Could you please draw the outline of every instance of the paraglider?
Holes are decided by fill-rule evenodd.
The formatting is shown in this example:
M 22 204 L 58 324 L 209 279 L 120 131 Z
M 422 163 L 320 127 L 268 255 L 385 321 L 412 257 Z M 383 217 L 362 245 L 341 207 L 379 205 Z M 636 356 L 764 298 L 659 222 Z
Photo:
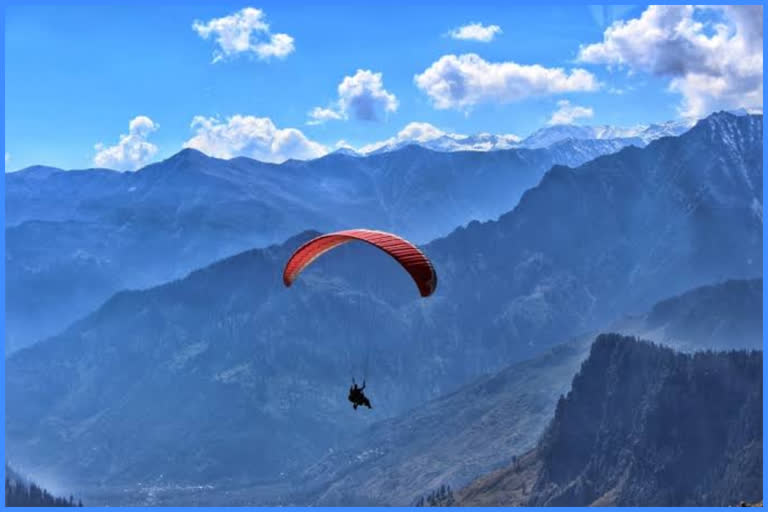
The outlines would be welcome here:
M 284 284 L 289 288 L 301 272 L 321 255 L 341 245 L 355 240 L 362 241 L 377 247 L 391 256 L 408 272 L 416 284 L 422 297 L 427 297 L 435 291 L 437 284 L 437 276 L 431 262 L 416 246 L 404 239 L 393 234 L 384 232 L 364 229 L 355 229 L 342 231 L 319 236 L 308 242 L 295 251 L 286 264 L 283 275 Z
M 422 297 L 427 297 L 434 293 L 437 285 L 437 275 L 431 261 L 412 243 L 396 235 L 386 232 L 364 229 L 352 229 L 327 234 L 316 237 L 298 248 L 289 259 L 285 266 L 283 274 L 283 280 L 286 287 L 290 287 L 302 271 L 323 254 L 341 245 L 354 241 L 361 241 L 374 246 L 386 253 L 396 260 L 413 279 Z M 352 403 L 355 410 L 360 406 L 365 406 L 371 409 L 370 401 L 363 392 L 365 388 L 365 380 L 363 380 L 363 386 L 359 388 L 353 377 L 353 385 L 349 391 L 348 400 Z

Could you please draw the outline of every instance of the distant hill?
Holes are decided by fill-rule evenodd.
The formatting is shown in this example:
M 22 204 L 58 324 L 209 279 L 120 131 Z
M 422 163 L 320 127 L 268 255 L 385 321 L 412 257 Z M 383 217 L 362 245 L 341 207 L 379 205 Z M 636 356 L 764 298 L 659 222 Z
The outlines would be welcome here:
M 601 335 L 593 344 L 590 355 L 573 381 L 571 391 L 559 400 L 554 418 L 536 447 L 507 467 L 480 478 L 454 495 L 458 506 L 725 506 L 762 500 L 762 351 L 701 352 L 691 355 L 617 335 Z
M 763 279 L 733 280 L 722 283 L 701 287 L 657 303 L 648 313 L 623 319 L 612 326 L 611 330 L 624 334 L 650 339 L 682 351 L 713 349 L 719 350 L 748 348 L 758 350 L 762 348 L 763 319 L 762 315 L 763 295 Z

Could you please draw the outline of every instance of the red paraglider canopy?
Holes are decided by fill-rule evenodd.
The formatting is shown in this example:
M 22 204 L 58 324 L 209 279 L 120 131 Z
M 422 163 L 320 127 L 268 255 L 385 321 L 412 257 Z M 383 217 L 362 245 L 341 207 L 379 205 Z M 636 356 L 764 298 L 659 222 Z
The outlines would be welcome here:
M 401 265 L 412 277 L 419 289 L 421 296 L 426 297 L 430 295 L 435 291 L 437 284 L 437 276 L 433 266 L 427 257 L 416 246 L 404 239 L 392 234 L 380 231 L 361 229 L 355 229 L 331 233 L 317 237 L 297 249 L 288 261 L 284 269 L 283 278 L 285 285 L 289 288 L 301 272 L 316 259 L 326 252 L 345 243 L 357 240 L 368 243 L 382 250 L 398 261 Z

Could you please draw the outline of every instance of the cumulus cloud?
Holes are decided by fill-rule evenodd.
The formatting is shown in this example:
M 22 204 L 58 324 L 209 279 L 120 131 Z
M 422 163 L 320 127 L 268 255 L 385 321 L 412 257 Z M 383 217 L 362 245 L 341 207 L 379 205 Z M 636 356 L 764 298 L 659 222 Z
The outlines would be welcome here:
M 472 40 L 482 42 L 488 42 L 492 41 L 495 35 L 503 33 L 501 29 L 498 25 L 483 26 L 481 23 L 471 23 L 452 30 L 449 34 L 451 38 L 461 40 Z
M 420 74 L 415 75 L 414 80 L 417 86 L 429 95 L 437 109 L 465 109 L 481 103 L 506 103 L 524 99 L 529 97 L 569 92 L 597 90 L 600 85 L 595 76 L 583 69 L 574 69 L 569 72 L 561 68 L 547 68 L 540 65 L 523 65 L 512 62 L 488 62 L 475 54 L 458 55 L 445 55 Z
M 566 124 L 572 124 L 577 118 L 589 118 L 593 117 L 593 109 L 590 107 L 585 107 L 571 104 L 568 100 L 561 100 L 557 102 L 558 108 L 553 114 L 548 123 L 549 125 Z
M 159 125 L 148 117 L 140 115 L 130 121 L 128 134 L 122 134 L 117 144 L 113 146 L 106 146 L 101 142 L 94 146 L 97 153 L 93 159 L 94 166 L 122 170 L 134 170 L 147 164 L 157 152 L 158 148 L 147 140 L 150 134 L 158 129 Z
M 357 120 L 372 121 L 378 121 L 384 114 L 397 111 L 399 103 L 395 95 L 387 91 L 384 87 L 381 73 L 375 73 L 369 70 L 358 69 L 354 76 L 346 76 L 338 86 L 338 99 L 333 107 L 327 108 L 316 107 L 309 114 L 312 119 L 308 124 L 318 124 L 333 119 L 347 119 L 352 118 Z
M 219 18 L 215 18 L 205 22 L 197 20 L 192 25 L 193 30 L 204 39 L 214 38 L 217 46 L 214 55 L 213 62 L 217 62 L 229 57 L 244 53 L 253 55 L 262 60 L 267 60 L 273 57 L 283 58 L 294 51 L 293 37 L 287 34 L 281 33 L 273 34 L 265 20 L 265 16 L 263 10 L 247 7 L 231 15 Z
M 447 134 L 445 132 L 429 123 L 423 122 L 412 122 L 407 125 L 397 134 L 396 138 L 401 141 L 408 140 L 408 141 L 425 142 L 439 138 Z M 451 134 L 455 136 L 460 136 L 457 134 Z
M 186 147 L 193 148 L 215 157 L 228 159 L 238 156 L 244 156 L 267 162 L 279 163 L 289 159 L 307 160 L 322 156 L 329 151 L 325 146 L 309 139 L 299 130 L 292 128 L 278 129 L 271 119 L 240 115 L 235 115 L 223 120 L 216 118 L 200 116 L 194 116 L 191 126 L 196 134 L 182 145 Z
M 698 7 L 697 6 L 649 6 L 639 18 L 616 22 L 605 30 L 602 42 L 581 46 L 578 59 L 583 62 L 625 67 L 632 71 L 639 71 L 670 78 L 669 89 L 683 95 L 680 115 L 700 117 L 718 109 L 750 108 L 762 108 L 763 22 L 762 6 L 720 6 Z
M 315 107 L 309 114 L 311 120 L 307 124 L 313 125 L 317 124 L 321 124 L 327 121 L 332 120 L 338 120 L 343 119 L 343 115 L 332 108 Z
M 355 75 L 345 77 L 338 87 L 339 99 L 339 106 L 342 112 L 360 120 L 377 120 L 381 112 L 395 112 L 399 105 L 395 95 L 385 90 L 383 86 L 382 73 L 374 73 L 369 70 L 358 70 Z

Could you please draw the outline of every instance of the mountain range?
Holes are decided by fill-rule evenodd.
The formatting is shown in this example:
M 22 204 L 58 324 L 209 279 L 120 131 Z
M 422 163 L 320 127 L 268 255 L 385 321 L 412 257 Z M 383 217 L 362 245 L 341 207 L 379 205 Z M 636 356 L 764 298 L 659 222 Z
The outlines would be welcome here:
M 590 126 L 578 125 L 555 125 L 540 129 L 521 141 L 519 147 L 535 148 L 548 147 L 555 143 L 567 140 L 603 140 L 624 141 L 625 145 L 634 145 L 640 147 L 644 146 L 654 140 L 664 137 L 680 135 L 692 127 L 696 121 L 691 119 L 682 119 L 655 124 L 634 126 L 629 128 L 624 128 L 607 125 Z
M 571 333 L 588 332 L 628 313 L 645 311 L 658 300 L 703 285 L 732 278 L 749 278 L 761 275 L 762 241 L 762 117 L 719 114 L 702 121 L 680 137 L 660 139 L 643 148 L 628 147 L 614 154 L 600 157 L 574 169 L 555 166 L 544 176 L 539 185 L 525 192 L 516 208 L 493 222 L 473 223 L 426 246 L 441 274 L 442 293 L 449 301 L 433 301 L 436 316 L 451 319 L 438 324 L 440 338 L 451 338 L 451 333 L 462 332 L 481 350 L 470 359 L 492 367 L 494 361 L 528 357 Z
M 623 147 L 608 141 L 565 141 L 548 149 L 518 149 L 494 152 L 438 153 L 413 145 L 394 152 L 361 158 L 335 154 L 307 162 L 289 161 L 277 166 L 245 158 L 220 160 L 190 149 L 130 174 L 101 169 L 65 171 L 48 167 L 34 167 L 6 175 L 6 254 L 8 307 L 6 321 L 7 353 L 58 332 L 77 319 L 92 311 L 118 290 L 145 288 L 180 278 L 195 269 L 245 250 L 280 242 L 306 229 L 325 231 L 362 226 L 395 232 L 418 243 L 428 241 L 472 220 L 489 220 L 513 208 L 525 190 L 536 185 L 552 164 L 577 165 Z
M 338 152 L 359 156 L 386 153 L 414 144 L 436 151 L 450 152 L 457 151 L 492 151 L 516 148 L 536 149 L 549 147 L 554 144 L 578 141 L 587 142 L 606 141 L 617 147 L 632 145 L 641 147 L 661 137 L 681 135 L 697 122 L 693 119 L 682 119 L 660 123 L 625 128 L 606 125 L 595 126 L 568 124 L 557 124 L 541 128 L 524 139 L 514 135 L 482 133 L 468 136 L 459 134 L 447 133 L 437 130 L 421 133 L 416 137 L 408 136 L 405 131 L 396 137 L 379 143 L 367 146 L 358 151 L 348 147 L 340 148 Z M 740 111 L 737 115 L 746 115 Z
M 550 147 L 554 144 L 578 141 L 585 143 L 608 142 L 617 147 L 632 145 L 642 147 L 659 138 L 680 135 L 695 125 L 697 120 L 693 118 L 683 118 L 664 122 L 623 127 L 608 125 L 555 124 L 544 127 L 523 138 L 515 135 L 482 133 L 471 135 L 446 133 L 433 127 L 410 132 L 407 127 L 396 137 L 355 150 L 349 146 L 340 148 L 336 152 L 348 155 L 359 156 L 384 153 L 397 150 L 409 145 L 418 145 L 436 151 L 492 151 L 516 148 L 524 148 L 533 149 Z M 726 111 L 729 115 L 742 116 L 763 114 L 742 109 Z
M 422 247 L 441 276 L 436 295 L 423 301 L 397 263 L 370 247 L 350 245 L 318 260 L 289 291 L 280 280 L 282 266 L 291 251 L 318 233 L 308 231 L 282 244 L 241 253 L 156 288 L 121 292 L 58 335 L 11 355 L 7 361 L 7 450 L 30 474 L 42 467 L 77 476 L 77 485 L 116 489 L 150 482 L 153 486 L 212 485 L 218 490 L 294 479 L 330 449 L 374 422 L 394 417 L 426 401 L 455 391 L 481 376 L 544 353 L 556 343 L 603 327 L 629 313 L 648 311 L 655 302 L 705 284 L 761 275 L 762 229 L 762 117 L 715 114 L 679 137 L 662 138 L 643 148 L 628 147 L 573 169 L 556 165 L 522 197 L 517 207 L 494 221 L 474 222 Z M 368 373 L 374 409 L 364 416 L 349 409 L 344 401 L 350 377 Z

